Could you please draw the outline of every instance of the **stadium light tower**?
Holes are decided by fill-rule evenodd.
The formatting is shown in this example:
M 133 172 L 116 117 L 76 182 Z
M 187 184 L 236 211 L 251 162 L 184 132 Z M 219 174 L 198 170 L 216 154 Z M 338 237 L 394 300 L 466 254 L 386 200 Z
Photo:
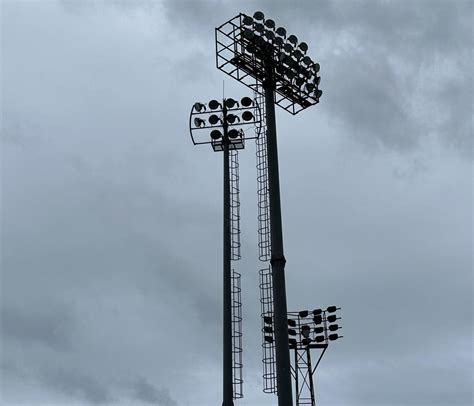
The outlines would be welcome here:
M 299 42 L 295 35 L 288 35 L 285 28 L 276 26 L 274 21 L 266 18 L 262 12 L 256 11 L 252 17 L 241 13 L 216 28 L 216 67 L 260 94 L 264 92 L 267 133 L 267 142 L 270 206 L 271 260 L 273 287 L 274 327 L 276 358 L 278 406 L 292 406 L 291 369 L 288 343 L 287 308 L 285 278 L 285 259 L 283 246 L 278 159 L 275 114 L 275 103 L 292 114 L 318 103 L 323 91 L 319 90 L 320 78 L 318 74 L 320 66 L 307 55 L 308 45 L 304 42 Z
M 223 152 L 223 328 L 223 406 L 233 406 L 233 399 L 242 397 L 242 344 L 240 286 L 240 275 L 231 269 L 231 261 L 240 259 L 240 212 L 238 162 L 238 150 L 243 149 L 245 145 L 245 140 L 257 138 L 260 132 L 261 120 L 261 114 L 257 101 L 248 97 L 243 97 L 239 102 L 231 98 L 224 99 L 220 102 L 212 99 L 208 104 L 197 102 L 192 107 L 189 120 L 190 134 L 194 145 L 205 144 L 210 144 L 215 152 Z

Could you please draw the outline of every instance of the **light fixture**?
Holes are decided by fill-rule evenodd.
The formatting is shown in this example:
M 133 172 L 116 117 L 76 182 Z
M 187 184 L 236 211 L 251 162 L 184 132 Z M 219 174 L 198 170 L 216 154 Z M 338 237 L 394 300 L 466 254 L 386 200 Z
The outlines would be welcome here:
M 251 106 L 252 104 L 253 106 L 253 100 L 249 97 L 243 97 L 241 100 L 241 102 L 242 106 L 247 107 Z
M 335 315 L 331 315 L 326 317 L 327 321 L 331 323 L 337 320 L 337 316 Z
M 322 327 L 316 327 L 315 326 L 314 331 L 316 334 L 320 334 L 324 332 L 324 328 Z
M 234 124 L 236 121 L 240 121 L 240 118 L 237 116 L 233 114 L 228 114 L 227 116 L 227 120 L 230 124 Z
M 284 43 L 284 39 L 281 37 L 275 37 L 274 41 L 276 45 L 280 47 L 283 46 Z
M 296 330 L 292 329 L 288 329 L 288 334 L 292 336 L 296 336 L 297 333 Z
M 303 318 L 307 317 L 309 313 L 308 310 L 303 310 L 299 312 L 299 316 L 302 318 Z
M 250 41 L 254 38 L 255 35 L 253 31 L 249 29 L 245 29 L 242 34 L 244 38 L 245 38 Z
M 275 28 L 275 24 L 274 20 L 270 19 L 266 19 L 268 20 L 265 20 L 265 26 L 271 29 L 274 29 Z
M 311 338 L 304 338 L 302 341 L 302 345 L 305 346 L 309 345 L 312 341 Z
M 211 100 L 208 104 L 208 105 L 211 110 L 215 110 L 220 107 L 221 107 L 221 104 L 216 100 Z
M 327 312 L 332 313 L 334 313 L 337 309 L 337 307 L 335 306 L 331 306 L 327 307 Z
M 316 316 L 314 316 L 313 319 L 314 323 L 317 324 L 321 324 L 322 322 L 322 316 L 320 315 Z
M 220 119 L 217 115 L 213 114 L 214 115 L 211 115 L 208 119 L 210 123 L 210 124 L 214 125 L 218 123 L 220 120 Z
M 308 338 L 311 330 L 309 325 L 303 325 L 301 328 L 300 332 L 302 333 L 300 334 L 304 336 L 302 337 Z
M 319 86 L 321 81 L 321 77 L 320 76 L 316 76 L 314 80 L 314 84 L 317 86 Z
M 289 54 L 293 51 L 294 48 L 292 44 L 287 42 L 284 46 L 284 50 Z
M 339 328 L 338 324 L 332 324 L 334 325 L 329 325 L 329 330 L 332 331 L 337 331 Z
M 273 330 L 271 326 L 264 326 L 264 332 L 271 334 L 273 334 Z
M 325 341 L 325 337 L 320 335 L 321 336 L 316 336 L 315 339 L 316 342 L 321 343 L 319 342 L 323 342 Z
M 233 139 L 237 138 L 240 134 L 238 130 L 234 129 L 232 129 L 228 131 L 228 137 L 232 139 Z
M 264 319 L 264 323 L 268 324 L 272 324 L 272 317 L 270 316 L 264 316 L 263 319 Z
M 242 20 L 243 24 L 247 26 L 251 26 L 253 23 L 253 18 L 249 16 L 245 15 Z
M 303 53 L 306 53 L 308 49 L 308 45 L 304 42 L 302 42 L 298 45 L 299 47 Z
M 313 92 L 315 88 L 315 85 L 312 83 L 306 83 L 304 87 L 306 92 L 309 93 Z
M 233 108 L 236 104 L 238 107 L 238 102 L 235 100 L 231 98 L 229 98 L 225 100 L 225 104 L 227 108 Z
M 291 327 L 296 327 L 296 321 L 292 319 L 288 319 L 288 325 Z
M 265 336 L 264 338 L 266 342 L 271 343 L 273 343 L 274 340 L 272 336 Z
M 253 116 L 252 112 L 248 111 L 244 111 L 242 114 L 242 119 L 245 121 L 250 121 L 254 119 L 254 114 Z
M 256 11 L 253 16 L 254 19 L 258 21 L 262 21 L 264 19 L 264 15 L 263 12 L 259 11 Z
M 331 334 L 328 336 L 329 340 L 334 341 L 338 339 L 339 338 L 341 338 L 341 336 L 339 336 L 336 332 L 335 334 Z
M 195 127 L 203 127 L 205 125 L 205 121 L 204 120 L 197 117 L 194 118 L 194 123 Z
M 309 56 L 305 55 L 302 60 L 302 61 L 305 65 L 309 67 L 313 62 L 311 58 Z
M 315 73 L 318 73 L 320 69 L 320 64 L 318 63 L 316 63 L 313 65 L 313 69 Z
M 296 347 L 297 343 L 297 340 L 294 338 L 289 338 L 289 345 L 293 347 Z
M 277 34 L 281 37 L 286 38 L 286 29 L 282 27 L 278 27 L 276 30 L 276 34 Z
M 265 34 L 264 32 L 265 37 L 269 39 L 270 40 L 276 39 L 275 38 L 275 33 L 273 31 L 269 30 L 265 30 Z
M 203 103 L 197 102 L 194 104 L 194 108 L 198 113 L 206 110 L 206 106 Z
M 264 25 L 261 23 L 256 23 L 254 28 L 256 32 L 263 33 L 264 31 Z
M 294 35 L 290 35 L 287 39 L 289 42 L 295 46 L 298 42 L 298 40 L 296 36 Z
M 314 316 L 322 314 L 322 309 L 316 309 L 312 311 L 313 315 L 316 315 Z
M 221 131 L 220 131 L 216 129 L 212 131 L 211 130 L 210 136 L 213 140 L 217 140 L 221 138 L 222 136 L 222 135 Z

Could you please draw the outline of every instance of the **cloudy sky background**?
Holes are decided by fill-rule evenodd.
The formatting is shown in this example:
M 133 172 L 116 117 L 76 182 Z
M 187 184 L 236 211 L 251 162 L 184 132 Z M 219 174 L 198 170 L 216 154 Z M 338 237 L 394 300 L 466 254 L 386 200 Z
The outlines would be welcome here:
M 224 79 L 227 97 L 242 97 L 248 90 L 215 68 L 214 28 L 240 12 L 253 13 L 257 8 L 309 44 L 310 54 L 321 63 L 322 103 L 295 116 L 277 110 L 288 301 L 291 311 L 335 304 L 342 307 L 344 338 L 332 344 L 317 371 L 317 399 L 321 405 L 467 405 L 472 403 L 473 367 L 473 256 L 472 33 L 473 5 L 468 1 L 226 1 L 137 1 L 3 0 L 1 10 L 1 177 L 1 404 L 43 405 L 148 404 L 163 406 L 221 405 L 221 220 L 222 157 L 207 147 L 193 147 L 188 134 L 188 117 L 192 102 L 220 97 Z M 235 267 L 243 274 L 245 395 L 236 405 L 274 405 L 277 398 L 262 393 L 256 219 L 255 151 L 252 143 L 240 154 L 243 258 Z

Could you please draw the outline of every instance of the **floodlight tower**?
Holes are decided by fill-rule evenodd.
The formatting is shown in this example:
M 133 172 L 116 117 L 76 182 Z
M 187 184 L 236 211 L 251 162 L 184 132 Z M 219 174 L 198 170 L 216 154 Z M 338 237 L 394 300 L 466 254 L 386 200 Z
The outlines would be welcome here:
M 298 43 L 296 35 L 287 35 L 286 29 L 276 26 L 273 20 L 265 18 L 263 12 L 257 11 L 252 17 L 241 13 L 216 28 L 216 64 L 218 68 L 257 92 L 265 94 L 265 104 L 268 163 L 270 205 L 271 259 L 273 291 L 274 327 L 276 357 L 278 402 L 279 406 L 292 406 L 292 397 L 290 359 L 288 347 L 287 310 L 285 278 L 285 259 L 283 247 L 278 159 L 275 114 L 275 103 L 292 114 L 318 103 L 323 91 L 319 89 L 320 78 L 318 74 L 320 66 L 307 55 L 308 45 L 303 42 Z
M 197 101 L 192 107 L 189 120 L 190 134 L 194 145 L 205 144 L 210 144 L 215 152 L 223 152 L 223 307 L 223 401 L 222 406 L 233 406 L 233 400 L 243 396 L 242 385 L 242 319 L 240 293 L 240 275 L 231 268 L 231 261 L 240 259 L 240 206 L 239 193 L 238 150 L 243 149 L 245 145 L 245 140 L 257 138 L 260 131 L 261 115 L 258 103 L 249 97 L 243 97 L 239 102 L 231 98 L 224 99 L 220 102 L 216 100 L 212 100 L 206 105 Z

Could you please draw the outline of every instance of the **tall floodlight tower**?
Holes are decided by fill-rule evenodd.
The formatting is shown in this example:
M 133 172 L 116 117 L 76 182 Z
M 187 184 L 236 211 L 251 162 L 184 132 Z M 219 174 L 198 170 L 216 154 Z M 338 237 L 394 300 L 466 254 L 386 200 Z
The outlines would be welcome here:
M 275 114 L 275 103 L 292 114 L 318 103 L 323 91 L 319 89 L 320 78 L 318 74 L 320 66 L 307 55 L 308 45 L 304 42 L 299 42 L 295 35 L 288 35 L 285 28 L 277 27 L 273 20 L 265 18 L 263 12 L 257 11 L 252 17 L 241 13 L 216 28 L 216 63 L 218 68 L 257 92 L 263 92 L 265 97 L 266 130 L 267 142 L 270 208 L 271 250 L 274 322 L 278 402 L 279 406 L 292 406 L 292 397 L 290 359 L 288 345 L 287 306 L 285 280 L 285 259 L 283 247 L 278 160 Z
M 194 145 L 205 144 L 210 144 L 215 152 L 223 152 L 223 329 L 223 406 L 233 406 L 233 400 L 243 396 L 242 361 L 242 318 L 240 292 L 240 275 L 231 268 L 231 262 L 241 258 L 240 249 L 240 214 L 238 150 L 243 149 L 245 144 L 245 140 L 258 138 L 260 130 L 261 114 L 257 101 L 248 97 L 243 97 L 239 102 L 230 98 L 224 99 L 220 102 L 212 99 L 207 105 L 199 102 L 195 103 L 191 110 L 189 122 L 191 137 Z

